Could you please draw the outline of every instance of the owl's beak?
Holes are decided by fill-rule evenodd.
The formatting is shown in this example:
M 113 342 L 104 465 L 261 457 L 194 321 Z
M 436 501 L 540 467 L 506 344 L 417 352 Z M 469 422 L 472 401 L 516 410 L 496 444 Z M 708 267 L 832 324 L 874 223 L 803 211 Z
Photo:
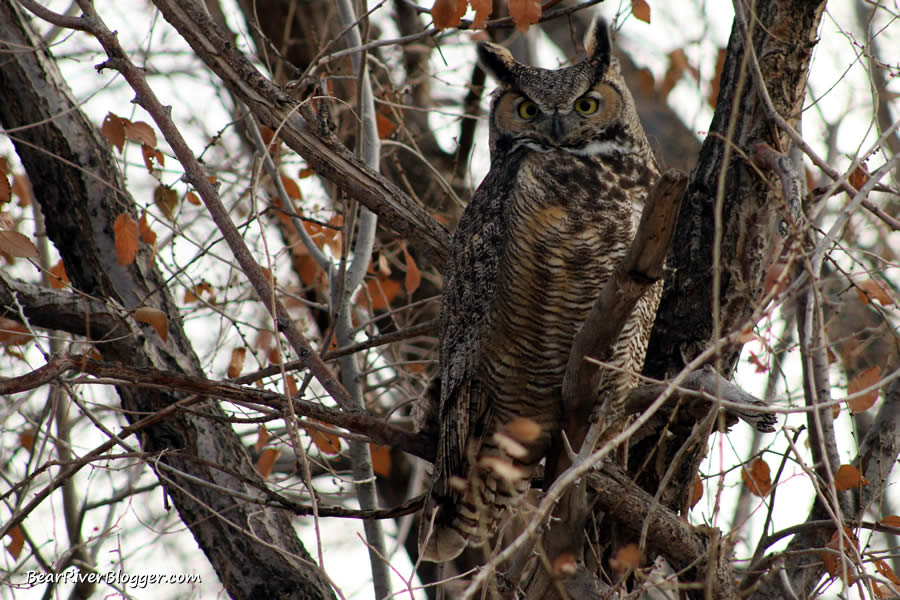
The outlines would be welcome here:
M 560 140 L 564 137 L 565 131 L 563 120 L 558 112 L 554 112 L 550 119 L 550 129 L 551 139 Z

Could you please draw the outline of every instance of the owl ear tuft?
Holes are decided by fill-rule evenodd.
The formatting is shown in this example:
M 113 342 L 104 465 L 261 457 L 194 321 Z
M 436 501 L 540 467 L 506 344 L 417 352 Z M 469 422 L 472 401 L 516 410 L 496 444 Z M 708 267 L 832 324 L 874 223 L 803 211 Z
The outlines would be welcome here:
M 480 42 L 477 47 L 478 60 L 482 68 L 488 73 L 492 75 L 500 82 L 507 85 L 514 85 L 516 78 L 516 72 L 518 65 L 509 50 L 499 45 L 488 42 Z
M 598 78 L 606 72 L 610 65 L 612 53 L 612 46 L 607 21 L 603 18 L 599 16 L 593 20 L 586 33 L 584 41 L 584 45 L 586 50 L 586 60 L 594 65 L 595 72 Z

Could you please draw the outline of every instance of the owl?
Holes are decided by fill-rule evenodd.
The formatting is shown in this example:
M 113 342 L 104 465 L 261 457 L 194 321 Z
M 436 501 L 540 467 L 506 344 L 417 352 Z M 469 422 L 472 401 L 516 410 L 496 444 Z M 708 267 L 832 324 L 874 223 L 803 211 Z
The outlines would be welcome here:
M 561 428 L 563 378 L 573 339 L 614 268 L 630 247 L 645 199 L 659 172 L 630 95 L 616 66 L 606 22 L 595 19 L 585 38 L 586 57 L 579 63 L 553 71 L 519 64 L 505 48 L 488 42 L 478 45 L 479 63 L 500 83 L 493 95 L 489 119 L 491 168 L 467 205 L 452 240 L 441 303 L 440 362 L 441 380 L 438 451 L 419 534 L 420 555 L 425 561 L 442 562 L 456 557 L 469 545 L 485 545 L 530 486 L 530 476 Z M 661 290 L 658 284 L 639 302 L 613 347 L 598 395 L 598 404 L 606 401 L 605 419 L 623 420 L 624 398 L 637 381 Z

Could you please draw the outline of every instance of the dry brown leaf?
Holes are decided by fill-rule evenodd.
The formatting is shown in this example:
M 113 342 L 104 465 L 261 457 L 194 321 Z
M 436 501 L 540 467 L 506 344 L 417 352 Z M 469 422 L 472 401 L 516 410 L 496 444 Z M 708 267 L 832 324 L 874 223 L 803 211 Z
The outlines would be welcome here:
M 257 470 L 263 478 L 268 478 L 271 474 L 275 464 L 281 454 L 281 451 L 273 448 L 268 448 L 263 450 L 258 459 L 256 465 Z
M 651 19 L 651 10 L 647 0 L 632 0 L 632 15 L 639 20 L 649 24 Z
M 419 288 L 421 281 L 421 273 L 407 249 L 405 244 L 403 248 L 406 266 L 406 272 L 404 286 L 407 294 L 411 295 Z
M 459 25 L 462 17 L 465 13 L 467 4 L 466 0 L 435 0 L 431 12 L 432 19 L 435 29 L 440 30 L 449 27 L 455 27 Z
M 872 279 L 867 279 L 855 283 L 855 288 L 858 296 L 861 301 L 866 304 L 871 304 L 872 301 L 877 301 L 883 306 L 889 306 L 894 304 L 894 300 L 884 285 L 876 280 Z
M 50 279 L 49 278 L 50 287 L 54 289 L 61 289 L 70 284 L 70 281 L 65 270 L 63 262 L 61 258 L 54 266 L 49 269 Z
M 297 378 L 292 375 L 287 375 L 285 379 L 286 383 L 287 394 L 291 397 L 295 397 L 299 390 L 297 383 Z
M 33 242 L 26 236 L 18 232 L 12 231 L 0 230 L 0 250 L 13 257 L 30 258 L 37 259 L 39 256 L 39 251 Z
M 896 528 L 900 528 L 900 516 L 894 515 L 889 515 L 882 518 L 879 522 L 882 525 Z
M 530 25 L 537 23 L 540 19 L 542 12 L 541 2 L 538 0 L 509 0 L 508 5 L 509 13 L 515 24 L 518 31 L 525 32 L 529 29 Z
M 202 202 L 195 192 L 189 191 L 186 195 L 186 199 L 191 205 L 198 206 L 202 205 Z
M 632 543 L 618 549 L 609 560 L 610 565 L 616 572 L 621 573 L 636 569 L 640 566 L 642 556 L 639 548 L 636 544 Z
M 389 477 L 391 470 L 391 460 L 390 449 L 386 446 L 382 446 L 373 444 L 369 444 L 371 459 L 374 472 L 383 477 Z
M 0 317 L 0 345 L 9 347 L 24 344 L 32 340 L 31 335 L 23 324 L 5 317 Z
M 153 198 L 156 205 L 167 219 L 174 221 L 175 210 L 178 206 L 179 200 L 178 194 L 174 189 L 160 184 L 154 191 Z
M 308 167 L 299 170 L 298 174 L 298 178 L 302 179 L 307 178 L 312 176 L 316 173 L 314 169 Z
M 139 229 L 138 225 L 127 212 L 119 215 L 114 223 L 114 233 L 118 264 L 125 266 L 131 264 L 134 260 L 137 254 L 139 247 Z
M 861 474 L 857 467 L 849 464 L 845 464 L 840 466 L 834 476 L 835 484 L 835 489 L 838 491 L 848 490 L 865 486 L 869 483 Z
M 900 586 L 900 579 L 887 562 L 882 559 L 875 559 L 874 563 L 877 571 L 885 578 L 892 582 L 895 585 Z
M 142 211 L 141 215 L 138 222 L 140 236 L 147 244 L 153 246 L 156 242 L 157 236 L 148 224 L 146 211 Z
M 270 438 L 271 436 L 264 424 L 261 424 L 258 428 L 257 440 L 255 444 L 255 448 L 256 452 L 261 452 Z
M 695 476 L 692 486 L 691 493 L 689 501 L 690 503 L 690 507 L 692 508 L 702 499 L 704 492 L 704 487 L 702 482 L 699 476 Z
M 552 567 L 552 573 L 556 578 L 574 575 L 577 571 L 577 562 L 575 556 L 570 552 L 562 552 L 553 560 Z
M 493 6 L 493 0 L 468 0 L 471 7 L 475 12 L 475 16 L 472 25 L 472 29 L 483 29 L 492 12 Z
M 308 427 L 307 431 L 316 447 L 324 454 L 329 455 L 336 455 L 340 454 L 340 438 L 336 435 L 328 433 L 316 428 Z M 313 421 L 322 424 L 324 424 L 318 421 Z
M 101 134 L 112 144 L 118 149 L 121 154 L 125 140 L 125 120 L 111 112 L 109 112 L 104 119 L 101 128 Z
M 233 379 L 237 377 L 241 374 L 246 356 L 246 347 L 237 347 L 232 350 L 230 361 L 226 373 L 228 378 Z
M 19 442 L 20 446 L 30 452 L 33 450 L 35 439 L 36 441 L 35 430 L 31 428 L 28 428 L 18 434 Z
M 390 137 L 397 128 L 397 124 L 388 115 L 381 112 L 376 112 L 376 122 L 377 132 L 379 139 L 386 139 Z
M 10 201 L 12 193 L 12 188 L 10 183 L 6 175 L 2 174 L 0 177 L 0 204 L 6 203 Z
M 366 293 L 360 293 L 357 297 L 357 303 L 361 306 L 370 308 L 373 310 L 384 310 L 388 308 L 390 304 L 399 294 L 403 286 L 400 282 L 392 279 L 369 279 L 366 284 Z
M 146 144 L 142 144 L 141 147 L 142 154 L 145 166 L 149 173 L 153 173 L 157 164 L 160 166 L 164 166 L 165 160 L 165 156 L 160 151 L 153 147 Z
M 25 538 L 23 531 L 17 524 L 11 528 L 7 534 L 11 539 L 10 543 L 6 547 L 7 550 L 13 558 L 17 560 L 24 546 Z
M 163 311 L 150 307 L 140 307 L 135 310 L 135 319 L 140 322 L 146 323 L 152 326 L 162 340 L 166 343 L 168 335 L 168 317 Z
M 708 104 L 712 107 L 715 108 L 719 94 L 722 72 L 727 54 L 727 50 L 724 48 L 719 48 L 718 52 L 716 65 L 713 77 L 710 83 L 710 91 L 707 100 Z
M 856 375 L 848 384 L 848 395 L 852 396 L 863 390 L 877 385 L 881 378 L 881 368 L 878 366 L 874 366 Z M 865 412 L 875 404 L 878 398 L 880 388 L 876 388 L 862 395 L 855 397 L 848 401 L 849 408 L 855 413 Z
M 688 63 L 686 55 L 683 49 L 679 48 L 672 51 L 668 54 L 669 64 L 663 80 L 660 85 L 659 95 L 664 99 L 667 98 L 685 72 L 688 67 Z
M 870 177 L 863 166 L 859 164 L 848 177 L 848 181 L 856 190 L 860 190 L 866 184 Z
M 284 175 L 280 175 L 282 184 L 288 197 L 299 201 L 303 199 L 302 193 L 296 181 Z
M 124 123 L 124 130 L 126 139 L 152 147 L 155 147 L 157 143 L 157 137 L 152 127 L 147 123 L 142 121 L 132 122 L 126 119 Z
M 751 465 L 751 469 L 742 468 L 741 474 L 743 483 L 751 493 L 759 497 L 764 497 L 768 495 L 771 490 L 772 486 L 770 475 L 770 469 L 767 463 L 761 458 L 756 458 Z
M 858 549 L 858 542 L 855 535 L 848 528 L 843 527 L 843 540 L 840 539 L 839 531 L 835 531 L 826 545 L 826 549 L 839 552 L 842 545 L 844 550 L 844 554 L 852 559 L 854 555 L 852 548 Z M 833 577 L 840 575 L 843 571 L 839 554 L 829 551 L 824 551 L 820 554 L 827 572 Z

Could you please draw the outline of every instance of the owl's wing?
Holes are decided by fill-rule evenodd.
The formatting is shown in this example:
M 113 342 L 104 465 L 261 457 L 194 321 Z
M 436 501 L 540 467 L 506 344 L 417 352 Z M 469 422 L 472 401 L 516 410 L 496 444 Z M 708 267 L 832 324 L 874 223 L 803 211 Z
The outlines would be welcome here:
M 480 385 L 479 375 L 483 343 L 493 324 L 497 285 L 504 248 L 507 216 L 503 212 L 504 199 L 509 193 L 508 183 L 492 171 L 475 192 L 461 219 L 453 238 L 442 296 L 440 361 L 441 367 L 441 383 L 440 434 L 435 482 L 438 496 L 448 494 L 447 479 L 454 475 L 464 477 L 467 469 L 466 450 L 472 436 L 484 431 L 488 411 L 487 390 Z

